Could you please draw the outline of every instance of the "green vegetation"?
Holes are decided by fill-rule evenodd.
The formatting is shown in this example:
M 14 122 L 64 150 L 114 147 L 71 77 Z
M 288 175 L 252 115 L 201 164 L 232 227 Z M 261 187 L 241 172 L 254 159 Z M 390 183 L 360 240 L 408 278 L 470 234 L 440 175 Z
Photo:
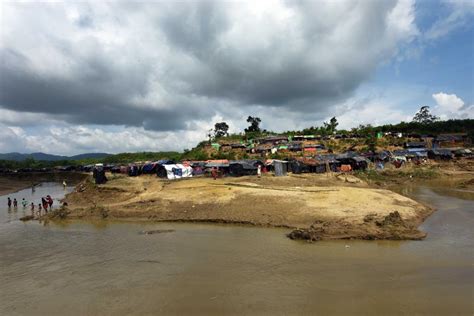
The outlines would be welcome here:
M 198 146 L 194 148 L 191 150 L 185 150 L 181 157 L 181 160 L 195 160 L 199 161 L 202 160 L 206 160 L 209 158 L 207 153 L 203 150 L 202 149 L 203 145 L 198 145 Z
M 466 119 L 462 120 L 457 120 L 437 121 L 427 124 L 416 122 L 403 122 L 396 124 L 389 124 L 376 127 L 373 127 L 369 125 L 361 126 L 352 130 L 361 135 L 375 134 L 377 131 L 384 132 L 400 132 L 406 134 L 432 134 L 434 135 L 446 133 L 467 133 L 472 138 L 474 135 L 474 119 Z
M 363 151 L 374 151 L 379 147 L 385 148 L 390 145 L 398 146 L 402 145 L 406 138 L 379 138 L 378 135 L 388 132 L 408 134 L 435 135 L 446 133 L 467 133 L 469 138 L 474 139 L 474 119 L 439 121 L 437 117 L 430 114 L 428 107 L 421 107 L 415 116 L 412 122 L 401 122 L 397 124 L 388 124 L 380 126 L 360 125 L 350 130 L 337 130 L 338 122 L 335 116 L 319 127 L 311 127 L 300 130 L 288 131 L 279 134 L 284 136 L 307 135 L 314 135 L 325 136 L 337 134 L 362 136 L 362 138 L 349 138 L 342 140 L 325 139 L 321 141 L 328 149 L 337 152 L 350 150 L 357 146 L 361 146 Z M 100 159 L 94 158 L 79 160 L 39 161 L 32 159 L 28 159 L 24 161 L 12 161 L 0 160 L 0 169 L 14 169 L 31 168 L 38 169 L 59 166 L 67 166 L 86 165 L 98 163 L 117 164 L 125 164 L 133 162 L 155 161 L 165 159 L 178 161 L 184 160 L 231 159 L 250 157 L 246 152 L 242 153 L 208 150 L 207 146 L 212 142 L 227 143 L 247 143 L 256 138 L 278 134 L 260 128 L 261 118 L 249 116 L 247 120 L 249 126 L 241 134 L 228 134 L 229 125 L 225 122 L 215 123 L 214 129 L 209 130 L 209 140 L 202 141 L 193 149 L 182 152 L 152 152 L 122 153 L 105 157 Z M 286 158 L 285 154 L 277 153 L 270 156 L 274 158 Z M 416 174 L 415 176 L 429 176 L 429 174 Z
M 142 161 L 155 161 L 164 159 L 177 160 L 181 160 L 182 154 L 178 152 L 139 152 L 137 153 L 123 153 L 112 155 L 100 160 L 100 162 L 107 163 L 126 163 Z M 94 161 L 92 162 L 96 163 L 99 161 Z
M 14 170 L 28 168 L 40 169 L 45 168 L 52 168 L 56 166 L 61 166 L 76 165 L 79 163 L 76 161 L 61 160 L 59 161 L 40 161 L 30 158 L 23 161 L 0 160 L 0 169 L 5 169 Z
M 415 122 L 423 124 L 430 124 L 438 120 L 440 118 L 436 116 L 431 114 L 429 110 L 429 106 L 422 106 L 418 112 L 417 112 L 413 118 L 413 122 Z
M 225 122 L 215 123 L 214 133 L 214 137 L 216 138 L 226 136 L 228 135 L 228 131 L 229 127 L 227 123 Z
M 338 130 L 337 134 L 355 134 L 363 136 L 373 135 L 374 137 L 379 132 L 385 133 L 386 132 L 399 132 L 405 134 L 416 134 L 427 135 L 431 134 L 436 135 L 446 133 L 467 133 L 472 139 L 474 135 L 474 119 L 465 119 L 463 120 L 457 120 L 435 121 L 429 124 L 417 122 L 401 122 L 397 124 L 388 124 L 379 126 L 365 125 L 360 125 L 357 127 L 353 128 L 349 131 L 343 130 Z M 289 131 L 282 133 L 284 135 L 317 135 L 324 136 L 329 135 L 328 130 L 324 127 L 312 127 L 301 130 Z
M 368 169 L 364 171 L 355 171 L 355 175 L 359 178 L 365 181 L 375 183 L 385 183 L 388 181 L 396 181 L 399 179 L 403 179 L 404 182 L 407 179 L 432 179 L 437 177 L 441 174 L 436 169 L 428 168 L 409 168 L 411 169 L 401 168 L 403 169 L 387 170 L 380 170 Z
M 100 159 L 93 158 L 80 160 L 71 160 L 49 161 L 40 161 L 32 159 L 27 159 L 23 161 L 16 161 L 0 160 L 0 169 L 6 169 L 13 170 L 29 168 L 35 169 L 52 168 L 59 166 L 76 166 L 93 164 L 98 163 L 116 164 L 124 163 L 124 164 L 132 162 L 145 161 L 154 161 L 164 159 L 169 159 L 178 161 L 182 159 L 183 155 L 182 153 L 174 152 L 140 152 L 138 153 L 122 153 L 110 156 Z
M 414 178 L 421 179 L 430 179 L 435 178 L 439 176 L 439 172 L 437 170 L 433 169 L 432 169 L 417 168 L 412 171 L 408 172 L 408 174 Z

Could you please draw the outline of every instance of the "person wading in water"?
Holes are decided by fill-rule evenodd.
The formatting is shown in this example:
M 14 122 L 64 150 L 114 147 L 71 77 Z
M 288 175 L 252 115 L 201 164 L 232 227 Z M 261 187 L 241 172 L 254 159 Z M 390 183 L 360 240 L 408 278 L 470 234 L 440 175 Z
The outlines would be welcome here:
M 8 199 L 8 203 L 7 201 L 8 205 L 8 208 L 11 208 L 12 202 L 11 198 L 9 196 Z
M 52 211 L 53 200 L 50 195 L 47 195 L 46 199 L 48 203 L 50 211 L 51 209 Z
M 48 211 L 48 200 L 47 202 L 46 198 L 42 197 L 42 204 L 43 208 L 45 211 L 46 214 Z

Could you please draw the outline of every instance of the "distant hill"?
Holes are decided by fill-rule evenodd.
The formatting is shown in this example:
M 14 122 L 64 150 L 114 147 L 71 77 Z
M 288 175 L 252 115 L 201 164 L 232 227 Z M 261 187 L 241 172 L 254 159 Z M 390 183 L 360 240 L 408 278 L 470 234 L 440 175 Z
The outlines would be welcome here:
M 12 152 L 14 153 L 10 153 L 0 154 L 0 160 L 21 161 L 28 159 L 33 159 L 37 161 L 49 161 L 70 160 L 74 160 L 91 159 L 89 158 L 95 159 L 99 159 L 104 158 L 110 156 L 110 154 L 104 153 L 89 153 L 81 154 L 73 156 L 69 156 L 53 155 L 39 152 L 39 153 L 24 154 L 20 153 Z

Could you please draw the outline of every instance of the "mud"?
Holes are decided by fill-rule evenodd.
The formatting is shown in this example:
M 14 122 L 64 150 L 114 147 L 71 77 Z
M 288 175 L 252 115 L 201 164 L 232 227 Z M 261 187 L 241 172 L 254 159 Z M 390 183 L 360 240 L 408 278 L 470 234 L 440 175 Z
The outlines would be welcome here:
M 356 176 L 373 187 L 386 188 L 391 190 L 396 187 L 410 185 L 427 185 L 429 186 L 443 184 L 452 187 L 474 191 L 474 159 L 461 159 L 461 160 L 446 162 L 436 162 L 432 161 L 428 163 L 418 166 L 412 164 L 408 164 L 398 169 L 389 166 L 389 167 L 383 170 L 370 170 L 367 172 L 357 173 Z
M 27 215 L 27 216 L 20 217 L 19 220 L 23 221 L 27 221 L 34 220 L 35 218 L 35 217 L 31 215 Z
M 381 239 L 388 240 L 420 240 L 426 237 L 426 233 L 419 231 L 414 223 L 409 223 L 402 218 L 397 210 L 379 219 L 375 216 L 371 214 L 367 215 L 364 219 L 364 223 L 357 225 L 352 225 L 346 222 L 324 222 L 320 221 L 312 225 L 307 229 L 296 229 L 289 233 L 287 237 L 294 240 L 305 240 L 311 242 L 326 239 L 352 239 L 375 240 Z
M 168 233 L 175 232 L 175 230 L 171 229 L 160 229 L 158 230 L 149 230 L 141 231 L 140 234 L 145 235 L 150 235 L 157 234 Z
M 177 181 L 160 180 L 153 176 L 131 177 L 113 176 L 106 185 L 95 186 L 89 178 L 77 186 L 75 192 L 67 195 L 64 201 L 68 206 L 48 216 L 52 219 L 81 218 L 175 222 L 200 222 L 227 223 L 271 227 L 283 227 L 295 230 L 294 239 L 318 240 L 323 239 L 419 239 L 426 236 L 416 228 L 433 210 L 410 199 L 390 191 L 370 188 L 365 182 L 350 175 L 342 176 L 309 174 L 276 178 L 267 174 L 260 179 L 253 177 L 229 178 L 214 180 L 207 178 L 199 178 Z
M 2 174 L 0 177 L 0 195 L 9 194 L 24 189 L 33 187 L 43 182 L 55 182 L 62 183 L 63 180 L 72 185 L 76 185 L 82 181 L 87 177 L 87 174 L 82 173 L 70 172 L 46 172 L 44 173 L 22 173 Z

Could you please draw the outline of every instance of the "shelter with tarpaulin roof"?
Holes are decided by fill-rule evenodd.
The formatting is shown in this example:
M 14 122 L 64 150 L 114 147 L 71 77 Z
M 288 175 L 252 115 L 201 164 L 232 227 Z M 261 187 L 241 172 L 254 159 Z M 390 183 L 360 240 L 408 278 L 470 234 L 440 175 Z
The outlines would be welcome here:
M 473 153 L 470 149 L 462 148 L 454 151 L 454 153 L 455 157 L 462 158 L 470 158 L 474 157 Z
M 353 171 L 354 170 L 363 170 L 367 169 L 369 161 L 365 158 L 354 152 L 347 152 L 343 154 L 341 154 L 336 156 L 336 160 L 338 160 L 341 164 L 342 165 L 350 165 Z
M 468 135 L 467 133 L 455 133 L 451 134 L 441 134 L 435 137 L 433 141 L 433 148 L 460 147 L 465 147 L 470 146 L 472 145 L 472 141 Z
M 336 159 L 336 155 L 332 154 L 327 154 L 323 155 L 319 155 L 314 158 L 320 161 L 320 162 L 326 166 L 326 172 L 331 172 L 329 171 L 336 172 L 340 169 L 341 163 L 337 160 Z
M 418 142 L 413 141 L 411 142 L 405 142 L 404 144 L 404 148 L 408 149 L 417 148 L 426 148 L 426 143 L 422 141 L 416 141 Z
M 262 144 L 272 144 L 274 145 L 286 142 L 288 142 L 288 136 L 282 135 L 276 135 L 272 136 L 268 136 L 255 139 L 257 143 Z
M 229 160 L 225 159 L 217 159 L 215 160 L 207 160 L 205 166 L 205 171 L 206 173 L 210 173 L 212 169 L 216 169 L 220 175 L 224 175 L 229 173 Z
M 189 178 L 193 176 L 193 170 L 191 166 L 186 166 L 182 164 L 162 164 L 157 166 L 156 173 L 158 177 L 162 178 L 166 178 L 170 180 L 180 179 L 185 178 Z
M 288 150 L 294 152 L 298 152 L 303 150 L 303 143 L 301 142 L 294 141 L 289 143 L 288 144 Z
M 230 161 L 229 162 L 229 175 L 234 176 L 256 175 L 257 175 L 258 166 L 262 167 L 264 164 L 262 161 L 258 160 L 232 160 Z
M 438 160 L 449 160 L 453 159 L 454 155 L 452 151 L 449 149 L 439 148 L 435 148 L 437 149 L 432 149 L 428 151 L 428 157 L 429 159 Z
M 268 171 L 273 171 L 275 176 L 286 176 L 289 171 L 289 165 L 288 161 L 275 159 L 269 159 L 265 161 L 265 165 Z

